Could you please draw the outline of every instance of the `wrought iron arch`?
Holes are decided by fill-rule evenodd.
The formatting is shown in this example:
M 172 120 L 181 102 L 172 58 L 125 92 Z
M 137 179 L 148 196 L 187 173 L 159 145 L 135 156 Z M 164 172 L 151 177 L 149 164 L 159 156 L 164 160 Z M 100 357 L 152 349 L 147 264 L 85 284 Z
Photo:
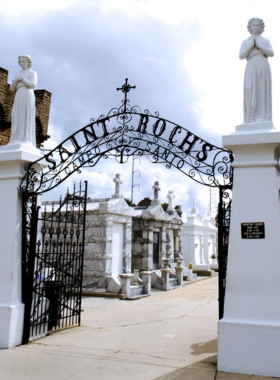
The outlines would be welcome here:
M 126 162 L 130 156 L 140 156 L 145 155 L 154 163 L 166 163 L 166 168 L 174 167 L 195 181 L 204 185 L 212 187 L 229 186 L 232 182 L 232 174 L 231 163 L 233 159 L 232 153 L 225 149 L 210 144 L 187 129 L 161 117 L 158 112 L 152 113 L 147 109 L 142 112 L 139 106 L 130 106 L 130 102 L 127 98 L 127 94 L 132 87 L 126 81 L 126 85 L 116 90 L 122 90 L 125 96 L 120 107 L 111 109 L 107 115 L 102 115 L 96 120 L 92 119 L 90 123 L 67 138 L 54 149 L 38 160 L 26 166 L 26 172 L 20 187 L 20 193 L 39 194 L 49 191 L 61 183 L 75 172 L 81 172 L 81 168 L 85 165 L 93 167 L 99 162 L 101 158 L 106 159 L 113 155 L 120 164 Z
M 102 158 L 107 160 L 109 156 L 114 156 L 119 163 L 125 163 L 130 156 L 139 156 L 146 155 L 152 163 L 165 163 L 167 169 L 174 167 L 193 180 L 206 186 L 219 188 L 220 199 L 218 225 L 219 229 L 219 259 L 220 268 L 219 283 L 220 319 L 223 314 L 223 302 L 224 298 L 227 260 L 227 251 L 230 217 L 231 193 L 233 178 L 232 166 L 233 158 L 232 152 L 209 143 L 187 129 L 169 120 L 160 117 L 158 112 L 152 113 L 146 109 L 142 112 L 139 106 L 131 106 L 126 94 L 135 86 L 129 86 L 127 78 L 125 84 L 116 90 L 120 90 L 125 94 L 120 107 L 112 108 L 107 115 L 102 115 L 97 119 L 91 119 L 90 123 L 71 135 L 55 148 L 36 161 L 25 166 L 26 172 L 19 189 L 23 197 L 23 249 L 24 255 L 23 278 L 24 278 L 31 246 L 30 232 L 32 225 L 31 208 L 35 207 L 37 195 L 47 192 L 60 184 L 75 172 L 80 173 L 83 166 L 94 167 Z

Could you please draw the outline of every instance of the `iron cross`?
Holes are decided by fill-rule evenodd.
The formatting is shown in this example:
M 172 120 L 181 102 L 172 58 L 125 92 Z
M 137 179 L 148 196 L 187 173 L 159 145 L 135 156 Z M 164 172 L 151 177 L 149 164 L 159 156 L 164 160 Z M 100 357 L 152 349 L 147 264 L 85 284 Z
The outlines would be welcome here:
M 121 88 L 117 88 L 117 91 L 122 90 L 122 91 L 125 95 L 124 102 L 124 112 L 126 112 L 127 100 L 127 94 L 131 89 L 135 89 L 137 87 L 135 86 L 130 86 L 130 84 L 128 84 L 128 78 L 125 79 L 125 83 Z

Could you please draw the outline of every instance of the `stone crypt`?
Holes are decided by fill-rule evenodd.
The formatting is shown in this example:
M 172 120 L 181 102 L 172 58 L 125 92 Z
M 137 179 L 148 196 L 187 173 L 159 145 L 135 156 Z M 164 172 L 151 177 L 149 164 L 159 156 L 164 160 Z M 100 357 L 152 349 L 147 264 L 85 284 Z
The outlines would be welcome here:
M 211 276 L 214 270 L 218 270 L 217 257 L 217 229 L 215 225 L 215 218 L 209 210 L 205 216 L 201 215 L 196 205 L 196 200 L 194 199 L 192 210 L 187 215 L 187 219 L 185 220 L 182 228 L 183 252 L 184 261 L 186 266 L 191 262 L 193 265 L 193 272 L 203 276 Z M 185 268 L 184 275 L 187 275 L 187 268 Z
M 120 192 L 120 186 L 122 182 L 118 173 L 113 180 L 115 184 L 115 193 L 111 198 L 101 199 L 93 199 L 89 198 L 87 202 L 86 225 L 85 250 L 83 274 L 83 291 L 85 295 L 109 293 L 116 293 L 121 295 L 123 299 L 130 298 L 138 298 L 144 295 L 150 295 L 150 287 L 151 273 L 141 273 L 141 280 L 136 273 L 133 279 L 131 259 L 132 246 L 131 239 L 133 208 L 128 206 Z
M 173 207 L 173 200 L 174 198 L 173 191 L 169 191 L 168 196 L 169 203 L 167 211 L 163 210 L 159 196 L 160 187 L 157 181 L 153 185 L 154 195 L 154 200 L 145 199 L 138 204 L 135 209 L 132 226 L 132 268 L 141 271 L 153 271 L 152 280 L 152 287 L 168 290 L 176 286 L 182 286 L 183 282 L 182 249 L 181 229 L 183 222 Z

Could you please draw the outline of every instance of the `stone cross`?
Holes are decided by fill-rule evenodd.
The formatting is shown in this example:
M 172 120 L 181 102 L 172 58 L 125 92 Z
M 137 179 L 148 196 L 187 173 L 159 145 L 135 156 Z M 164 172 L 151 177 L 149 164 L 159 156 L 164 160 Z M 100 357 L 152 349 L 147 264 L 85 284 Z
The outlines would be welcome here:
M 198 208 L 196 206 L 196 200 L 194 197 L 193 202 L 193 206 L 191 210 L 191 214 L 197 214 L 198 212 Z
M 175 191 L 171 190 L 167 192 L 169 193 L 168 194 L 167 197 L 169 202 L 168 209 L 166 210 L 170 211 L 173 211 L 173 199 L 175 199 L 175 195 L 173 194 L 174 192 Z
M 120 179 L 120 174 L 116 174 L 116 178 L 113 179 L 113 181 L 115 184 L 115 195 L 114 193 L 113 198 L 121 198 L 120 191 L 120 186 L 122 183 L 122 181 Z
M 154 186 L 152 187 L 154 191 L 154 199 L 158 199 L 159 193 L 160 189 L 161 190 L 159 186 L 159 182 L 157 181 L 155 181 L 154 184 Z

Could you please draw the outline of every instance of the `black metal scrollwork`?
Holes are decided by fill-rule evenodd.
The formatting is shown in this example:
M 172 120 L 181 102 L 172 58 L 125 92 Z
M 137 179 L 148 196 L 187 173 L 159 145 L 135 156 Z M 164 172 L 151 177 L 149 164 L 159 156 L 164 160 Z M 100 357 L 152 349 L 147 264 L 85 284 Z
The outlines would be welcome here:
M 218 213 L 218 250 L 219 272 L 219 319 L 223 318 L 224 310 L 224 303 L 226 287 L 227 264 L 228 254 L 229 239 L 230 221 L 231 212 L 232 194 L 232 184 L 219 188 L 219 195 L 220 199 Z
M 120 163 L 125 163 L 130 156 L 140 156 L 145 155 L 154 163 L 165 163 L 167 169 L 174 167 L 197 182 L 212 187 L 224 186 L 230 184 L 232 180 L 231 164 L 233 160 L 232 153 L 225 149 L 217 147 L 207 142 L 185 128 L 165 119 L 161 118 L 158 112 L 152 113 L 147 109 L 142 112 L 139 106 L 131 106 L 127 94 L 133 86 L 129 86 L 127 78 L 125 83 L 120 89 L 124 94 L 124 99 L 120 107 L 111 109 L 107 115 L 101 115 L 97 120 L 91 119 L 91 123 L 77 131 L 40 159 L 26 166 L 26 173 L 20 187 L 20 193 L 43 193 L 55 187 L 75 172 L 81 173 L 81 168 L 85 165 L 93 167 L 99 162 L 101 158 L 105 159 L 112 155 Z

